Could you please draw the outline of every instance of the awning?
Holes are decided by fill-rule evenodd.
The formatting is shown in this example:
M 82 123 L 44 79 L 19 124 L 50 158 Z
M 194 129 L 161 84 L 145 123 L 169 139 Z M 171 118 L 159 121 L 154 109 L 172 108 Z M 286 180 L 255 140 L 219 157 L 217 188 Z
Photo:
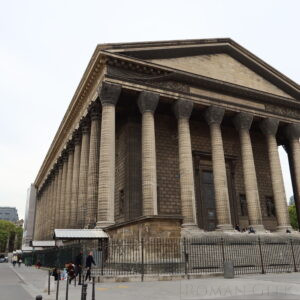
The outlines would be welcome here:
M 55 241 L 51 240 L 47 240 L 35 241 L 36 240 L 32 241 L 32 247 L 55 247 L 56 245 L 55 246 Z
M 54 232 L 54 236 L 53 238 L 56 240 L 79 239 L 95 239 L 108 238 L 108 235 L 101 229 L 55 229 Z

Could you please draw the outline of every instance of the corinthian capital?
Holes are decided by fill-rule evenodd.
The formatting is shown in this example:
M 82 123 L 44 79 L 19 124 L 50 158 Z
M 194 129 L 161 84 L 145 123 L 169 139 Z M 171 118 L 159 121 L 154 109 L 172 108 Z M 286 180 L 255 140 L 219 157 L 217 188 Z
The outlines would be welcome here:
M 179 99 L 174 103 L 173 108 L 174 113 L 177 119 L 184 118 L 185 118 L 189 119 L 191 115 L 193 108 L 193 102 L 187 100 L 181 99 Z
M 287 138 L 290 140 L 295 139 L 299 139 L 300 137 L 300 124 L 288 124 L 285 129 L 285 133 Z
M 216 123 L 220 125 L 223 119 L 225 111 L 225 109 L 220 107 L 215 106 L 211 106 L 207 108 L 205 112 L 205 118 L 206 122 L 210 125 L 213 123 Z
M 278 129 L 279 121 L 279 120 L 271 118 L 266 118 L 260 122 L 260 128 L 263 133 L 265 136 L 272 135 L 276 135 Z
M 147 111 L 154 113 L 155 110 L 159 101 L 159 94 L 154 93 L 146 91 L 142 91 L 144 92 L 141 92 L 138 98 L 138 106 L 142 114 Z
M 250 113 L 241 112 L 236 115 L 233 120 L 235 126 L 238 131 L 242 129 L 250 130 L 252 123 L 253 119 L 253 115 L 249 114 Z
M 98 93 L 102 106 L 109 105 L 116 105 L 120 95 L 122 87 L 121 86 L 121 85 L 104 82 L 102 82 L 102 84 L 98 91 Z

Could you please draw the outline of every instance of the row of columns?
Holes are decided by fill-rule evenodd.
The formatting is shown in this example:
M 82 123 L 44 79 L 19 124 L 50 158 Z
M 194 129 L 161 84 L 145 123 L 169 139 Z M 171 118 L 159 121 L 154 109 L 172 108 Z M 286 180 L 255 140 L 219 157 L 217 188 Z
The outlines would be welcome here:
M 100 125 L 100 104 L 96 102 L 91 105 L 88 116 L 81 121 L 79 129 L 75 133 L 39 192 L 36 220 L 36 239 L 41 239 L 50 236 L 54 228 L 71 228 L 96 227 L 103 228 L 114 224 L 115 162 L 115 108 L 121 92 L 121 86 L 104 82 L 99 92 L 99 97 L 102 107 L 102 116 Z M 193 103 L 189 101 L 180 99 L 173 104 L 174 113 L 178 121 L 178 132 L 180 183 L 183 223 L 182 227 L 190 231 L 198 228 L 197 224 L 192 151 L 189 121 L 193 108 Z M 159 99 L 159 94 L 144 91 L 140 93 L 137 104 L 142 115 L 142 189 L 143 215 L 157 215 L 157 185 L 155 131 L 154 115 Z M 225 109 L 211 105 L 206 110 L 204 115 L 210 129 L 215 196 L 218 230 L 232 230 L 223 140 L 220 126 L 224 117 Z M 262 219 L 255 167 L 251 142 L 249 131 L 254 117 L 246 113 L 238 113 L 234 119 L 234 124 L 239 133 L 243 166 L 244 181 L 250 225 L 259 230 L 263 230 Z M 259 126 L 266 138 L 268 151 L 271 178 L 279 231 L 290 227 L 281 169 L 277 147 L 276 136 L 279 121 L 272 119 L 264 119 Z M 294 161 L 297 187 L 300 192 L 300 168 L 299 125 L 292 124 L 287 127 L 288 136 Z

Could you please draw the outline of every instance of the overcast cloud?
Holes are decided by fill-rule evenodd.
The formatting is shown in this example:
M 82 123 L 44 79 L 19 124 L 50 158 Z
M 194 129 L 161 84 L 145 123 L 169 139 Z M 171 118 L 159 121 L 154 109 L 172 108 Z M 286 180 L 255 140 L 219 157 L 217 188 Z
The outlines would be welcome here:
M 57 129 L 92 54 L 98 43 L 201 38 L 230 37 L 256 55 L 298 83 L 300 79 L 299 55 L 300 51 L 299 29 L 300 25 L 299 19 L 300 1 L 277 0 L 265 1 L 188 0 L 184 1 L 171 0 L 133 1 L 88 1 L 53 1 L 0 0 L 0 171 L 0 206 L 16 206 L 22 219 L 24 214 L 27 189 L 35 178 Z M 281 150 L 287 197 L 292 194 L 286 157 Z

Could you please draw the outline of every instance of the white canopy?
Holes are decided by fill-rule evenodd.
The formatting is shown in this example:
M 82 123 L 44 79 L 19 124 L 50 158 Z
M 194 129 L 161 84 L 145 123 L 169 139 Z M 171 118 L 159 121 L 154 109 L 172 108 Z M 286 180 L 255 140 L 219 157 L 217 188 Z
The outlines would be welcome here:
M 51 240 L 45 240 L 37 241 L 39 240 L 35 240 L 33 241 L 32 242 L 32 247 L 55 247 L 55 241 Z
M 55 229 L 54 232 L 54 239 L 57 240 L 76 239 L 95 239 L 108 238 L 108 235 L 101 229 Z

